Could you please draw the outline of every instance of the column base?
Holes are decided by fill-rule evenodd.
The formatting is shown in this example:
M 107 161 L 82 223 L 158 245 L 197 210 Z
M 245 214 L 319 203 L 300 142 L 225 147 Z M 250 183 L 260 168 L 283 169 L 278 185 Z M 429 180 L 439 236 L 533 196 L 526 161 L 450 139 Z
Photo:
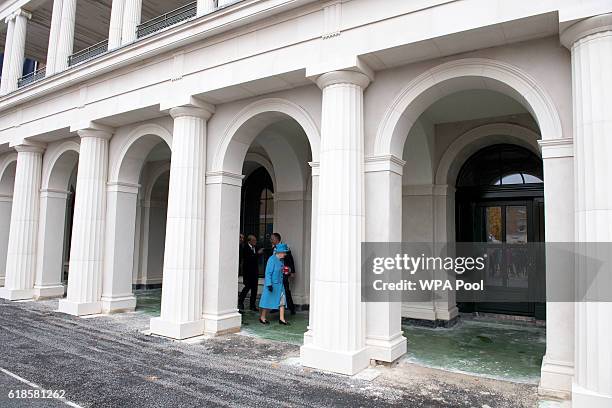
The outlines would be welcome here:
M 354 352 L 344 352 L 324 350 L 312 344 L 308 344 L 300 347 L 300 353 L 302 365 L 322 370 L 348 375 L 354 375 L 368 367 L 370 360 L 368 347 Z
M 231 312 L 221 315 L 205 314 L 203 315 L 204 325 L 204 330 L 205 334 L 216 336 L 240 332 L 241 325 L 241 315 L 237 312 Z
M 370 359 L 386 362 L 392 362 L 396 360 L 407 352 L 407 341 L 401 332 L 394 336 L 386 339 L 382 338 L 372 338 L 370 337 L 366 339 L 366 344 L 370 350 Z
M 63 297 L 65 293 L 65 287 L 59 283 L 58 285 L 38 286 L 34 286 L 34 295 L 37 300 L 42 299 L 54 298 L 59 297 Z
M 304 334 L 303 346 L 304 345 L 311 345 L 313 342 L 313 334 L 311 330 L 309 328 Z
M 596 393 L 586 389 L 580 386 L 573 382 L 572 387 L 572 408 L 607 408 L 612 407 L 612 396 Z
M 101 305 L 103 313 L 116 313 L 130 311 L 135 311 L 137 301 L 134 295 L 128 295 L 130 296 L 114 297 L 106 297 L 102 296 L 101 301 Z
M 34 288 L 28 289 L 11 289 L 3 287 L 0 290 L 0 298 L 6 299 L 11 301 L 20 300 L 27 300 L 34 299 Z
M 151 318 L 150 325 L 151 333 L 165 337 L 180 340 L 203 335 L 204 331 L 205 322 L 203 319 L 194 321 L 179 323 L 162 320 L 161 317 Z
M 436 321 L 436 314 L 433 303 L 425 305 L 403 304 L 401 310 L 401 316 L 404 318 L 423 320 L 427 320 Z
M 75 316 L 80 316 L 96 314 L 100 314 L 102 311 L 101 302 L 82 303 L 70 301 L 66 299 L 60 299 L 58 311 L 64 313 Z
M 572 391 L 572 380 L 574 371 L 572 363 L 559 361 L 553 361 L 544 356 L 541 371 L 541 377 L 538 389 L 538 395 L 545 397 L 549 397 L 559 399 L 570 399 Z
M 459 315 L 459 309 L 455 306 L 449 308 L 442 305 L 430 303 L 432 304 L 406 304 L 402 305 L 401 316 L 405 318 L 422 320 L 441 321 L 451 321 Z
M 459 316 L 459 310 L 456 306 L 450 307 L 452 308 L 444 307 L 439 307 L 442 305 L 436 305 L 436 309 L 435 311 L 437 320 L 450 321 L 454 319 Z

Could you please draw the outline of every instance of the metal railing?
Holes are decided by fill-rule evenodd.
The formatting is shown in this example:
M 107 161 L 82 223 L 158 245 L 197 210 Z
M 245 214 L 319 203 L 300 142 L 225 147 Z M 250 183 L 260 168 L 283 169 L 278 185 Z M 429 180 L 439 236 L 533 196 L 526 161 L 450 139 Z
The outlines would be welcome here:
M 197 2 L 193 2 L 147 21 L 137 26 L 137 38 L 143 37 L 191 18 L 195 17 L 197 12 Z
M 77 52 L 73 54 L 68 57 L 68 65 L 72 66 L 77 64 L 94 58 L 108 51 L 108 38 L 102 41 L 82 50 Z
M 18 88 L 20 88 L 27 85 L 42 79 L 45 78 L 46 74 L 46 67 L 42 68 L 25 75 L 22 77 L 18 79 Z

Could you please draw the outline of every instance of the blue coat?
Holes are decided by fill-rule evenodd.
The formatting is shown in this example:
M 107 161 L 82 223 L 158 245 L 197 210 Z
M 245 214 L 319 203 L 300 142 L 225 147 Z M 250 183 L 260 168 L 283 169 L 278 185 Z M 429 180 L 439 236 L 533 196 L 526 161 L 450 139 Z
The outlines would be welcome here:
M 279 309 L 280 306 L 285 306 L 286 304 L 284 287 L 283 282 L 283 274 L 282 269 L 284 265 L 282 261 L 274 255 L 269 258 L 266 266 L 265 275 L 264 287 L 262 295 L 261 295 L 259 307 L 266 309 Z M 268 287 L 273 287 L 271 292 Z

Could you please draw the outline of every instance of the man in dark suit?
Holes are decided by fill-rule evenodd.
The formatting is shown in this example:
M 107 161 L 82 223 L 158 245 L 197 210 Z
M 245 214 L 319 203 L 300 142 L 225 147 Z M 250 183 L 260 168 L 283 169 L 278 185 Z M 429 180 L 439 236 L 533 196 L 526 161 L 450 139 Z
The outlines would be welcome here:
M 283 282 L 284 286 L 287 305 L 287 309 L 289 309 L 291 314 L 294 315 L 296 314 L 296 310 L 295 305 L 293 301 L 290 289 L 289 281 L 289 277 L 295 273 L 295 267 L 294 260 L 292 256 L 290 249 L 286 254 L 283 260 L 285 266 L 289 267 L 289 274 L 283 274 Z M 274 249 L 277 245 L 282 242 L 282 238 L 280 234 L 274 231 L 270 239 Z
M 244 287 L 239 296 L 239 309 L 244 311 L 244 301 L 250 290 L 250 309 L 257 312 L 256 302 L 258 287 L 259 269 L 258 265 L 259 257 L 263 250 L 256 248 L 257 241 L 256 237 L 250 234 L 247 239 L 247 243 L 242 247 L 243 269 L 243 279 Z

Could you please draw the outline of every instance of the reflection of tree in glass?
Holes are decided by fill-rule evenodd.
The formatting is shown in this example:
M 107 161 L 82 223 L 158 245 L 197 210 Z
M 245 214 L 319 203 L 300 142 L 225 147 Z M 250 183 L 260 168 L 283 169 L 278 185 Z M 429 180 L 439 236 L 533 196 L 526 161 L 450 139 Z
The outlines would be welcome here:
M 487 207 L 486 211 L 487 221 L 487 242 L 502 242 L 502 216 L 501 207 Z

